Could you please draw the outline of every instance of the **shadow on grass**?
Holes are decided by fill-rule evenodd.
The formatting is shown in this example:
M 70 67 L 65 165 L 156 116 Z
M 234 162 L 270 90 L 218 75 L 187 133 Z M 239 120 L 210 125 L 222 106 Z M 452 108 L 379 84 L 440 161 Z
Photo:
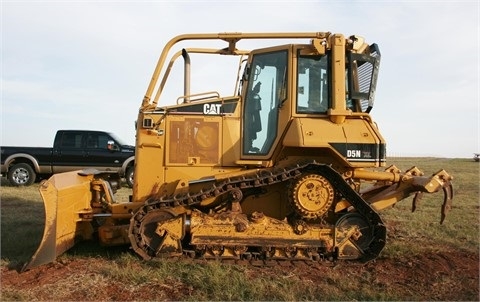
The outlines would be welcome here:
M 1 233 L 1 244 L 0 253 L 2 260 L 6 261 L 8 268 L 20 271 L 36 252 L 42 239 L 45 225 L 45 216 L 43 203 L 39 202 L 34 202 L 18 197 L 13 198 L 3 196 L 1 202 L 1 219 L 0 223 Z M 113 259 L 120 256 L 123 253 L 130 252 L 129 246 L 109 247 L 101 246 L 97 240 L 90 240 L 77 243 L 75 246 L 65 253 L 65 257 L 73 256 L 90 257 L 98 257 L 108 259 Z
M 75 244 L 76 245 L 65 253 L 65 257 L 72 257 L 103 258 L 109 260 L 113 260 L 120 257 L 123 254 L 127 253 L 131 254 L 135 254 L 129 245 L 115 246 L 103 246 L 99 244 L 99 241 L 94 239 L 94 240 L 81 241 Z
M 21 267 L 23 263 L 29 260 L 34 253 L 42 238 L 45 218 L 43 203 L 35 202 L 18 197 L 19 198 L 2 198 L 1 203 L 1 220 L 0 224 L 1 230 L 1 247 L 0 251 L 2 259 L 9 261 L 9 268 L 16 268 Z

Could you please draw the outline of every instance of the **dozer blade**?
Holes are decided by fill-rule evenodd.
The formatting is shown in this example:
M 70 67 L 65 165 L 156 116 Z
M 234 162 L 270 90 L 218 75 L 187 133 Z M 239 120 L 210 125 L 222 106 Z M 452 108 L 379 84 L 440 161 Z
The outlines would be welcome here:
M 39 190 L 44 203 L 45 215 L 45 226 L 43 236 L 38 248 L 28 263 L 23 266 L 22 271 L 44 264 L 52 262 L 60 255 L 75 245 L 75 237 L 88 235 L 91 230 L 86 229 L 91 224 L 82 222 L 91 218 L 91 206 L 90 208 L 91 194 L 90 183 L 94 175 L 89 174 L 80 175 L 79 171 L 73 171 L 71 172 L 56 174 L 41 184 Z

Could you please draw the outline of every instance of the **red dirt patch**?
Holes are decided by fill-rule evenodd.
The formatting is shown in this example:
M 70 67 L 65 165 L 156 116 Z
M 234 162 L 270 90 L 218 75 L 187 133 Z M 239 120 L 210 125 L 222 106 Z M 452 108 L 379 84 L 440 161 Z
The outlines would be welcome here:
M 310 267 L 304 264 L 269 267 L 253 267 L 249 269 L 253 277 L 272 275 L 284 276 L 294 275 L 299 276 L 301 280 L 315 284 L 319 282 L 331 282 L 333 274 L 341 274 L 345 276 L 363 278 L 367 275 L 372 285 L 378 288 L 394 290 L 401 296 L 402 292 L 413 293 L 422 300 L 479 300 L 479 255 L 462 252 L 455 252 L 451 251 L 446 253 L 433 253 L 417 257 L 394 259 L 380 258 L 364 265 L 356 263 L 340 263 L 334 267 L 320 266 Z M 117 281 L 107 280 L 102 280 L 99 271 L 102 265 L 107 259 L 95 258 L 93 259 L 75 259 L 63 263 L 59 262 L 38 267 L 22 273 L 2 267 L 1 275 L 2 289 L 8 288 L 12 291 L 19 290 L 34 290 L 36 299 L 43 300 L 73 300 L 77 301 L 98 300 L 122 301 L 137 300 L 181 300 L 188 296 L 192 289 L 186 285 L 173 280 L 163 280 L 162 283 L 156 282 L 148 282 L 142 285 L 132 286 Z M 57 296 L 49 290 L 50 285 L 66 281 L 73 282 L 85 276 L 91 276 L 91 280 L 96 280 L 93 285 L 82 290 L 80 285 L 77 289 L 64 292 Z

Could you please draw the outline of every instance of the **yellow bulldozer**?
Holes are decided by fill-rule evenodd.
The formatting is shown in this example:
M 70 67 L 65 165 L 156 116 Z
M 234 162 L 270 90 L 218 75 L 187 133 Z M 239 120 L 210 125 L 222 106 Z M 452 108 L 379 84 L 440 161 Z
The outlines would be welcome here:
M 377 44 L 367 44 L 364 38 L 326 32 L 303 32 L 299 33 L 248 33 L 188 34 L 176 36 L 167 43 L 161 54 L 140 107 L 136 124 L 136 156 L 132 194 L 128 201 L 117 200 L 115 194 L 120 185 L 119 175 L 105 171 L 86 170 L 57 174 L 40 184 L 40 192 L 44 201 L 46 223 L 41 245 L 23 270 L 53 261 L 80 240 L 97 238 L 103 246 L 129 245 L 143 259 L 173 256 L 264 261 L 327 261 L 350 260 L 367 261 L 377 258 L 386 243 L 386 228 L 378 212 L 392 206 L 409 196 L 413 196 L 413 209 L 423 193 L 444 192 L 441 223 L 450 208 L 453 194 L 451 176 L 443 169 L 428 177 L 416 166 L 404 172 L 386 164 L 386 143 L 370 113 L 373 107 L 381 54 Z M 193 56 L 203 62 L 203 58 L 229 57 L 235 59 L 235 71 L 228 75 L 235 84 L 231 95 L 221 95 L 217 90 L 191 93 Z M 176 98 L 161 96 L 170 83 L 180 88 Z M 236 47 L 243 41 L 262 43 L 260 49 L 242 49 Z M 168 82 L 171 72 L 179 61 L 182 75 Z M 211 64 L 208 68 L 220 68 L 222 64 Z

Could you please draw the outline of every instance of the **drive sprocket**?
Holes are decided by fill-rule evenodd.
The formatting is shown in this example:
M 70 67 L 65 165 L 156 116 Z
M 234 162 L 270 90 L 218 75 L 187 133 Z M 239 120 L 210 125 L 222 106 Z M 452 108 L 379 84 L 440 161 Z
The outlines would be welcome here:
M 314 219 L 319 218 L 327 212 L 334 200 L 334 188 L 326 178 L 317 174 L 305 174 L 298 178 L 292 181 L 289 190 L 289 200 L 296 213 L 305 219 Z

